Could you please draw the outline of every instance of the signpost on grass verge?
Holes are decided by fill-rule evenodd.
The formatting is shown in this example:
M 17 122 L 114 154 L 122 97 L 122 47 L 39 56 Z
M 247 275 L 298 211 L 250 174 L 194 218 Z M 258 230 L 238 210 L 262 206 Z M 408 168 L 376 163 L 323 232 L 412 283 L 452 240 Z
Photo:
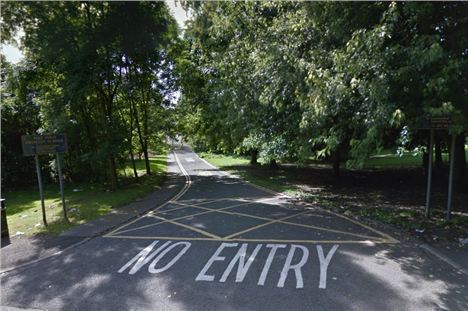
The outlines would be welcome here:
M 43 190 L 42 177 L 39 159 L 39 155 L 55 153 L 56 155 L 56 164 L 58 173 L 61 197 L 62 201 L 63 211 L 65 221 L 69 223 L 64 197 L 63 180 L 61 164 L 61 153 L 67 152 L 68 149 L 66 135 L 64 134 L 45 134 L 41 135 L 22 135 L 21 139 L 22 139 L 23 154 L 26 156 L 34 156 L 35 158 L 37 175 L 41 202 L 43 221 L 44 225 L 47 226 L 47 222 L 45 208 Z
M 432 172 L 432 166 L 434 138 L 434 130 L 448 130 L 452 123 L 450 117 L 446 116 L 432 116 L 423 120 L 422 129 L 430 129 L 429 153 L 428 168 L 427 181 L 426 204 L 426 208 L 425 210 L 427 219 L 430 217 L 430 198 L 431 194 Z M 452 134 L 451 144 L 450 151 L 450 161 L 449 174 L 448 191 L 447 208 L 446 217 L 448 221 L 451 217 L 452 202 L 453 190 L 453 175 L 455 152 L 455 141 L 456 135 Z

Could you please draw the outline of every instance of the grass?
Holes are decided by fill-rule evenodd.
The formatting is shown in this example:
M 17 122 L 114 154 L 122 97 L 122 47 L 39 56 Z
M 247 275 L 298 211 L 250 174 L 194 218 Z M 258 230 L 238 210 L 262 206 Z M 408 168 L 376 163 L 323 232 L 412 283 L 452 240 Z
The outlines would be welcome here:
M 224 155 L 208 153 L 200 153 L 199 155 L 213 165 L 223 170 L 228 171 L 242 178 L 260 186 L 268 188 L 278 192 L 285 192 L 292 194 L 299 189 L 296 185 L 288 183 L 289 176 L 282 174 L 282 170 L 275 170 L 273 171 L 267 168 L 259 166 L 250 166 L 248 157 L 232 155 Z
M 393 152 L 386 152 L 386 153 L 374 155 L 367 159 L 364 164 L 363 168 L 368 169 L 374 169 L 397 168 L 401 168 L 420 167 L 422 164 L 422 155 L 414 155 L 411 153 L 405 153 L 401 156 Z
M 149 158 L 153 175 L 145 177 L 145 165 L 143 160 L 137 160 L 137 172 L 141 176 L 139 183 L 135 183 L 132 177 L 133 171 L 130 163 L 119 171 L 120 177 L 120 188 L 115 191 L 109 191 L 100 184 L 86 183 L 65 183 L 65 195 L 66 205 L 69 211 L 68 215 L 70 220 L 68 225 L 63 219 L 63 211 L 58 184 L 46 184 L 44 194 L 47 218 L 49 225 L 44 228 L 42 220 L 41 204 L 37 188 L 11 191 L 5 193 L 7 212 L 7 219 L 11 237 L 19 232 L 29 235 L 44 233 L 58 234 L 75 225 L 84 223 L 108 213 L 113 209 L 129 203 L 150 193 L 164 181 L 167 166 L 165 154 Z
M 400 156 L 393 150 L 386 149 L 372 156 L 365 161 L 363 168 L 368 169 L 404 168 L 419 167 L 422 165 L 422 154 L 414 154 L 410 152 L 406 152 Z M 446 166 L 448 164 L 449 158 L 448 153 L 442 153 L 442 160 Z M 468 146 L 465 149 L 466 158 L 468 159 Z
M 202 152 L 198 155 L 208 161 L 210 163 L 218 167 L 225 167 L 230 166 L 245 165 L 249 164 L 249 158 L 244 156 L 228 155 L 216 154 L 204 152 Z

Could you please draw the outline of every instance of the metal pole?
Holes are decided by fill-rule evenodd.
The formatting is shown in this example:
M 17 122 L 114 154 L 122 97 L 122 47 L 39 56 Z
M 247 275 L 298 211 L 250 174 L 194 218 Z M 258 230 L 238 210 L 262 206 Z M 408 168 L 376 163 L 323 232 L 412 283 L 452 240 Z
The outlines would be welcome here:
M 451 147 L 450 154 L 450 158 L 449 179 L 448 195 L 447 208 L 447 213 L 446 218 L 448 221 L 451 217 L 451 215 L 453 188 L 453 172 L 454 168 L 455 150 L 456 135 L 452 133 Z
M 426 218 L 430 218 L 430 205 L 431 185 L 432 181 L 433 155 L 434 134 L 434 129 L 430 129 L 430 137 L 429 148 L 428 153 L 429 151 L 428 168 L 427 183 L 426 202 Z
M 35 156 L 36 168 L 38 181 L 40 197 L 42 210 L 43 222 L 46 227 L 47 225 L 46 213 L 45 206 L 43 192 L 43 188 L 41 172 L 39 160 L 37 153 Z
M 64 194 L 63 179 L 61 165 L 60 153 L 57 152 L 56 155 L 56 163 L 57 165 L 60 189 L 61 197 L 62 201 L 64 218 L 66 222 L 69 222 L 67 214 L 66 204 L 65 203 Z

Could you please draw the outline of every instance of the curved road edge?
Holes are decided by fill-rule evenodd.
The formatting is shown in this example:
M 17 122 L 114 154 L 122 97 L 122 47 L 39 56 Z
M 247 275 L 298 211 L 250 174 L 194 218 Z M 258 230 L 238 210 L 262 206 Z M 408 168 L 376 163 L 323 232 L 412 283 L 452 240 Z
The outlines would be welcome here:
M 176 161 L 178 167 L 185 179 L 184 186 L 173 196 L 156 205 L 151 207 L 144 212 L 140 213 L 136 211 L 134 215 L 124 221 L 117 223 L 112 224 L 112 225 L 102 229 L 100 233 L 92 236 L 82 238 L 84 239 L 63 249 L 48 255 L 32 260 L 28 262 L 13 266 L 2 269 L 0 269 L 0 277 L 8 273 L 21 269 L 25 269 L 32 265 L 57 256 L 61 255 L 90 241 L 93 239 L 110 233 L 117 228 L 125 224 L 135 220 L 155 209 L 156 209 L 169 202 L 177 199 L 187 192 L 191 185 L 191 179 L 189 175 L 185 169 L 182 165 L 176 153 L 173 149 L 172 153 Z M 109 213 L 108 215 L 103 216 L 102 218 L 109 217 Z M 159 192 L 163 189 L 160 189 L 155 192 Z M 168 181 L 164 182 L 168 184 Z M 168 158 L 169 161 L 169 155 Z

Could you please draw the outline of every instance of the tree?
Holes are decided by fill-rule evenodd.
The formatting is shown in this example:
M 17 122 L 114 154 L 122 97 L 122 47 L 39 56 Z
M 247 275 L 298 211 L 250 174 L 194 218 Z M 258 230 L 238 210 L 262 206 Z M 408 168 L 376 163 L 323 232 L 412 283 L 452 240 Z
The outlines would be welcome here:
M 310 158 L 326 158 L 333 161 L 335 174 L 339 174 L 340 163 L 345 159 L 350 166 L 360 166 L 369 155 L 384 144 L 388 145 L 389 132 L 407 133 L 408 142 L 416 146 L 424 144 L 417 131 L 422 118 L 428 114 L 451 114 L 455 120 L 451 132 L 462 133 L 466 122 L 466 63 L 466 4 L 428 3 L 273 3 L 244 2 L 240 3 L 186 3 L 195 16 L 186 33 L 188 55 L 185 62 L 186 67 L 196 78 L 184 80 L 181 104 L 185 112 L 194 111 L 186 120 L 193 125 L 185 127 L 192 140 L 208 149 L 225 152 L 245 152 L 253 154 L 252 163 L 257 154 L 267 162 L 280 159 L 303 162 Z M 463 134 L 457 145 L 461 156 L 464 138 Z
M 57 2 L 53 3 L 21 2 L 7 2 L 4 7 L 2 22 L 8 40 L 19 27 L 26 33 L 21 43 L 27 60 L 35 66 L 34 71 L 42 73 L 38 78 L 41 85 L 34 95 L 43 116 L 40 130 L 68 133 L 70 150 L 66 158 L 71 176 L 77 179 L 101 178 L 106 177 L 112 190 L 117 188 L 117 166 L 124 161 L 133 142 L 134 128 L 141 136 L 140 144 L 145 154 L 148 175 L 150 171 L 148 151 L 152 137 L 160 137 L 164 127 L 150 126 L 149 118 L 167 114 L 160 109 L 165 102 L 165 88 L 161 87 L 171 74 L 171 68 L 165 68 L 170 62 L 165 51 L 177 39 L 177 26 L 163 2 L 131 2 L 119 3 L 97 2 Z M 130 101 L 121 100 L 130 98 L 126 92 L 139 95 Z M 128 64 L 137 74 L 131 75 Z M 127 122 L 131 122 L 131 131 L 127 127 Z

